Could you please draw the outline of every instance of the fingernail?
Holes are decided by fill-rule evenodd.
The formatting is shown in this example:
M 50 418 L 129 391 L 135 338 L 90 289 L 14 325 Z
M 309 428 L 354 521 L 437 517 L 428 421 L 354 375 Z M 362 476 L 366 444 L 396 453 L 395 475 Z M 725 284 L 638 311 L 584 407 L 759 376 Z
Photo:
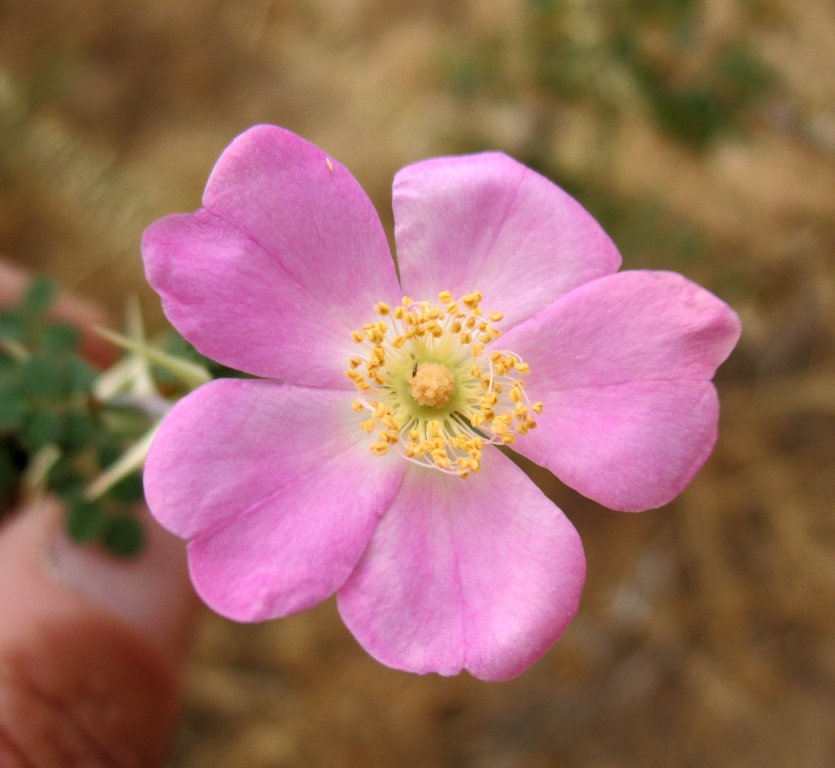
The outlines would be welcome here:
M 182 659 L 187 651 L 194 628 L 198 604 L 187 571 L 184 542 L 162 529 L 146 511 L 141 516 L 147 533 L 146 545 L 140 555 L 132 559 L 122 559 L 109 555 L 96 545 L 80 545 L 69 540 L 61 530 L 52 541 L 50 560 L 59 580 L 138 628 L 153 640 L 176 660 Z

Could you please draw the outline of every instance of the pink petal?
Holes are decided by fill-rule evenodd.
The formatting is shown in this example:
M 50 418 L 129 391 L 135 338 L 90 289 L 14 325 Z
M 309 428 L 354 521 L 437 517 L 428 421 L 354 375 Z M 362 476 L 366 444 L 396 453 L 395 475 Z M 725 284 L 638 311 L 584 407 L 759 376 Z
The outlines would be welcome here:
M 344 583 L 366 546 L 377 521 L 390 504 L 405 468 L 399 456 L 372 457 L 357 415 L 350 410 L 351 397 L 343 391 L 299 388 L 270 381 L 246 380 L 218 380 L 203 386 L 179 402 L 166 417 L 153 443 L 145 468 L 146 500 L 162 526 L 189 540 L 189 561 L 195 588 L 208 605 L 223 615 L 241 621 L 256 621 L 301 611 L 325 599 Z
M 210 177 L 200 212 L 168 216 L 147 229 L 142 244 L 148 280 L 162 297 L 164 310 L 172 323 L 200 352 L 225 364 L 260 376 L 282 378 L 298 384 L 349 388 L 353 385 L 343 376 L 346 360 L 353 352 L 350 331 L 375 320 L 373 306 L 380 301 L 399 301 L 401 294 L 384 232 L 370 200 L 347 170 L 314 145 L 285 130 L 271 126 L 256 126 L 235 139 L 221 156 Z
M 590 498 L 617 510 L 639 511 L 664 505 L 681 492 L 706 460 L 716 440 L 719 409 L 716 392 L 710 381 L 719 365 L 727 358 L 741 334 L 737 314 L 714 295 L 672 272 L 626 272 L 604 278 L 577 289 L 540 314 L 502 337 L 497 344 L 520 355 L 532 368 L 525 378 L 530 399 L 544 401 L 544 413 L 536 418 L 539 427 L 517 441 L 513 448 L 554 472 L 563 481 Z
M 435 300 L 439 291 L 449 289 L 455 297 L 477 290 L 483 293 L 485 309 L 505 312 L 504 330 L 526 319 L 572 289 L 598 277 L 615 272 L 621 263 L 619 252 L 600 226 L 577 202 L 550 181 L 499 152 L 429 160 L 406 167 L 397 174 L 394 184 L 395 239 L 404 293 L 418 300 Z
M 338 594 L 338 608 L 348 628 L 371 655 L 388 666 L 419 673 L 456 674 L 465 669 L 483 680 L 504 680 L 520 674 L 543 654 L 562 633 L 577 611 L 585 573 L 585 561 L 579 535 L 568 520 L 509 459 L 492 449 L 485 452 L 483 471 L 464 480 L 426 468 L 410 467 L 389 512 L 382 519 L 361 562 Z

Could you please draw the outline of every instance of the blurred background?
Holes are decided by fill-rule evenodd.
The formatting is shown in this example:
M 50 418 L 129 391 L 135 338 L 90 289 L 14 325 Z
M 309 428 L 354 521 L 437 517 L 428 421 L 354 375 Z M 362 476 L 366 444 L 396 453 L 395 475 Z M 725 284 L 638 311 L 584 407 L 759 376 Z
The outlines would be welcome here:
M 736 308 L 745 324 L 742 342 L 717 379 L 724 408 L 719 445 L 691 487 L 669 507 L 637 516 L 605 511 L 532 468 L 532 475 L 581 530 L 590 574 L 579 615 L 562 640 L 521 678 L 504 684 L 406 675 L 383 668 L 365 655 L 341 624 L 332 601 L 301 616 L 253 627 L 207 617 L 188 676 L 185 715 L 170 768 L 401 766 L 500 768 L 655 766 L 807 767 L 835 766 L 835 186 L 835 5 L 829 0 L 146 0 L 0 0 L 0 253 L 105 305 L 118 319 L 130 294 L 139 294 L 149 321 L 163 327 L 157 299 L 144 285 L 138 244 L 143 228 L 160 215 L 197 208 L 206 177 L 219 153 L 235 135 L 256 122 L 279 123 L 315 142 L 351 169 L 373 198 L 390 233 L 390 184 L 399 167 L 435 155 L 500 148 L 552 178 L 582 200 L 622 248 L 626 267 L 674 269 L 710 288 Z

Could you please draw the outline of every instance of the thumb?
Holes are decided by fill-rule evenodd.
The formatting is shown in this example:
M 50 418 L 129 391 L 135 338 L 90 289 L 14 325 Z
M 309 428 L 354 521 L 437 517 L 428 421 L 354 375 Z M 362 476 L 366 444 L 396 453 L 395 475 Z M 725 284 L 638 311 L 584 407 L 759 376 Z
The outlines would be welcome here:
M 159 766 L 167 751 L 179 709 L 179 664 L 184 658 L 198 606 L 188 580 L 182 544 L 148 520 L 148 547 L 136 560 L 122 563 L 94 549 L 74 546 L 61 533 L 61 508 L 55 500 L 45 499 L 13 519 L 0 534 L 0 766 L 59 768 L 74 766 L 141 768 Z

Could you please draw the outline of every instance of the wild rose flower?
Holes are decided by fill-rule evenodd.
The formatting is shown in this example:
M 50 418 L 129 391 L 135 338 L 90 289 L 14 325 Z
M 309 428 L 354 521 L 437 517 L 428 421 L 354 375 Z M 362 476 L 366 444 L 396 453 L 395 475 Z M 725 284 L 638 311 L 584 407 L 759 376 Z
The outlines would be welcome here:
M 616 510 L 637 511 L 664 505 L 684 488 L 709 455 L 717 436 L 718 404 L 711 377 L 739 338 L 738 317 L 716 297 L 675 273 L 635 271 L 616 274 L 621 258 L 609 238 L 581 206 L 548 180 L 499 153 L 427 160 L 405 168 L 394 179 L 394 209 L 399 281 L 378 215 L 352 175 L 317 147 L 280 128 L 259 125 L 240 136 L 223 152 L 208 182 L 200 211 L 163 218 L 148 229 L 142 242 L 147 274 L 174 326 L 203 354 L 262 379 L 212 381 L 180 401 L 164 420 L 146 462 L 147 501 L 161 524 L 187 540 L 192 580 L 203 599 L 220 614 L 241 621 L 259 621 L 303 611 L 335 593 L 342 619 L 364 648 L 386 665 L 419 673 L 455 674 L 465 669 L 486 681 L 518 676 L 557 639 L 577 611 L 586 566 L 579 536 L 561 511 L 495 446 L 505 445 L 543 466 L 578 491 Z

